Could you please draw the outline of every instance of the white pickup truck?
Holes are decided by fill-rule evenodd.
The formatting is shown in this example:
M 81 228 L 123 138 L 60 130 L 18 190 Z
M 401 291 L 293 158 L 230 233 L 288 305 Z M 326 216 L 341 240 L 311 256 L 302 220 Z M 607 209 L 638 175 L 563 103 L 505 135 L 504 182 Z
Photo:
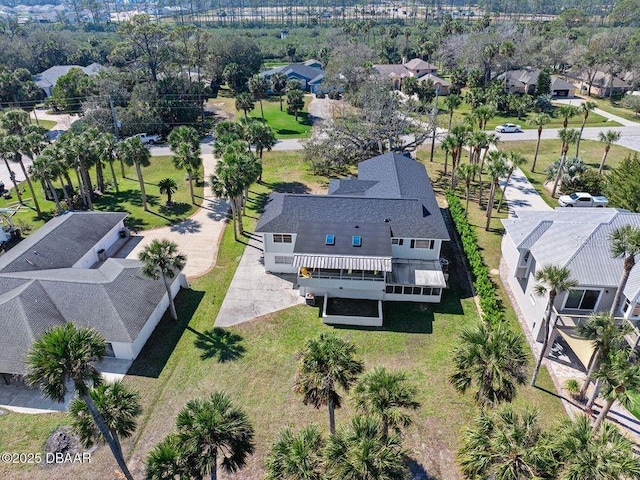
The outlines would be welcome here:
M 579 192 L 569 195 L 563 195 L 559 197 L 559 203 L 561 207 L 606 207 L 608 204 L 608 199 L 603 196 L 592 196 L 591 194 L 583 192 Z
M 140 138 L 143 143 L 152 145 L 160 142 L 160 136 L 156 134 L 152 135 L 148 135 L 147 133 L 140 133 L 133 136 L 136 137 Z

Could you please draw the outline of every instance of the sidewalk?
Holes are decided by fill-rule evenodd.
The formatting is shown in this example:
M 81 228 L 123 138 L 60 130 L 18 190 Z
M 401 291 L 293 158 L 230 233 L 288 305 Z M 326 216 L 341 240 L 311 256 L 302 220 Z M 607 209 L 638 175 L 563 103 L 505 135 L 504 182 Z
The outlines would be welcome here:
M 505 192 L 506 201 L 510 217 L 518 217 L 518 211 L 526 210 L 547 211 L 554 210 L 542 198 L 537 192 L 520 168 L 515 168 Z M 503 178 L 499 183 L 503 189 L 506 178 Z

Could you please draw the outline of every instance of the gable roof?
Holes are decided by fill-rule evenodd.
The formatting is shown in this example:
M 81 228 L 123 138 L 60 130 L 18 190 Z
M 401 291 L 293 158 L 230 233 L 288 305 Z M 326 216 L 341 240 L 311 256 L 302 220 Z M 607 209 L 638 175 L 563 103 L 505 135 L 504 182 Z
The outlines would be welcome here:
M 441 239 L 446 241 L 450 238 L 428 176 L 423 165 L 406 156 L 390 152 L 362 162 L 358 165 L 358 178 L 333 181 L 330 186 L 329 195 L 315 195 L 271 194 L 256 228 L 256 232 L 289 233 L 300 232 L 300 224 L 304 222 L 328 223 L 332 222 L 349 224 L 362 223 L 387 224 L 393 237 Z
M 315 80 L 317 84 L 318 82 L 324 75 L 323 70 L 314 66 L 310 66 L 305 63 L 295 63 L 284 66 L 276 67 L 269 70 L 262 72 L 262 76 L 269 77 L 277 73 L 282 73 L 287 76 L 296 76 L 302 78 L 309 83 Z
M 419 82 L 422 82 L 430 80 L 436 85 L 440 85 L 446 87 L 450 87 L 451 83 L 433 74 L 429 73 L 419 77 Z
M 398 64 L 381 64 L 377 65 L 372 66 L 379 74 L 384 76 L 405 78 L 411 76 L 411 74 L 404 65 Z
M 575 89 L 574 85 L 556 76 L 551 76 L 551 83 L 550 87 L 551 91 L 564 90 L 568 90 L 570 91 Z
M 51 269 L 70 268 L 84 256 L 91 248 L 111 230 L 127 217 L 127 213 L 121 212 L 69 212 L 54 218 L 0 257 L 0 273 L 31 271 Z
M 93 76 L 106 69 L 103 65 L 95 62 L 85 67 L 77 65 L 56 65 L 34 76 L 35 84 L 44 89 L 54 87 L 60 77 L 67 74 L 71 69 L 76 68 L 81 69 L 86 75 Z
M 437 67 L 419 58 L 415 58 L 403 64 L 407 69 L 414 70 L 437 70 Z

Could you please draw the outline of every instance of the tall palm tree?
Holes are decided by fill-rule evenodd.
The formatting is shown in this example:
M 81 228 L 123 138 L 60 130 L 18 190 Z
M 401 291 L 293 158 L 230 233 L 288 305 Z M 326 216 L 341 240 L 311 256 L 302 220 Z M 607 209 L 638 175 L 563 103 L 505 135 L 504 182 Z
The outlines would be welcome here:
M 574 420 L 566 417 L 561 420 L 558 426 L 550 433 L 550 451 L 557 460 L 559 470 L 556 478 L 563 480 L 590 480 L 599 479 L 603 480 L 640 479 L 640 458 L 634 452 L 634 444 L 611 423 L 605 422 L 597 432 L 593 430 L 588 416 L 582 414 Z
M 537 379 L 542 361 L 547 349 L 551 331 L 550 324 L 555 300 L 558 295 L 568 291 L 577 285 L 577 281 L 571 277 L 571 271 L 565 267 L 560 267 L 553 265 L 546 265 L 536 271 L 534 278 L 538 283 L 535 285 L 534 292 L 536 296 L 548 295 L 548 300 L 545 312 L 545 316 L 542 326 L 542 333 L 544 337 L 542 349 L 536 363 L 530 384 L 534 386 Z
M 286 88 L 288 81 L 287 76 L 279 72 L 271 76 L 270 81 L 271 90 L 279 97 L 280 107 L 280 111 L 283 111 L 283 94 Z
M 440 145 L 441 149 L 445 152 L 444 175 L 447 175 L 449 154 L 452 154 L 455 148 L 454 138 L 450 135 L 447 135 L 443 140 Z
M 244 186 L 242 173 L 239 169 L 239 165 L 237 162 L 227 161 L 223 159 L 216 164 L 216 173 L 210 176 L 210 182 L 212 191 L 217 198 L 226 198 L 229 202 L 231 208 L 234 238 L 237 242 L 238 239 L 238 218 L 241 214 L 240 210 L 239 199 L 243 195 Z
M 178 253 L 178 244 L 169 240 L 166 239 L 162 240 L 154 240 L 148 245 L 143 248 L 139 254 L 139 259 L 143 264 L 141 271 L 145 276 L 156 280 L 161 278 L 166 289 L 169 301 L 171 314 L 174 320 L 177 320 L 177 314 L 168 279 L 173 279 L 184 267 L 186 263 L 186 256 L 182 254 Z
M 176 478 L 182 478 L 189 479 L 198 477 L 199 473 L 194 466 L 190 464 L 184 454 L 179 434 L 175 433 L 167 436 L 162 442 L 158 444 L 148 453 L 146 465 L 146 480 L 173 480 Z
M 598 137 L 599 141 L 604 143 L 605 145 L 604 153 L 599 166 L 598 174 L 601 175 L 609 152 L 612 144 L 620 140 L 621 135 L 622 134 L 618 131 L 609 130 L 605 132 L 599 132 Z
M 0 137 L 0 141 L 2 145 L 0 148 L 9 155 L 11 159 L 19 164 L 32 197 L 38 217 L 42 217 L 42 214 L 36 194 L 36 193 L 23 161 L 23 153 L 25 149 L 25 142 L 22 136 L 16 135 L 8 135 Z
M 276 145 L 277 141 L 273 128 L 259 121 L 251 121 L 245 129 L 245 138 L 249 144 L 254 146 L 261 161 L 262 159 L 264 150 L 271 151 L 272 147 Z
M 558 136 L 561 140 L 562 144 L 560 162 L 558 168 L 552 191 L 552 198 L 556 195 L 557 188 L 559 183 L 559 181 L 562 176 L 563 171 L 567 156 L 567 153 L 570 145 L 575 143 L 578 141 L 579 131 L 572 129 L 568 130 L 564 129 L 558 132 Z
M 186 126 L 179 126 L 171 131 L 167 138 L 171 149 L 174 154 L 173 159 L 174 166 L 179 169 L 185 169 L 187 172 L 190 190 L 192 204 L 196 204 L 193 186 L 193 177 L 197 175 L 199 169 L 202 164 L 200 156 L 201 151 L 199 134 L 195 128 Z
M 420 407 L 420 403 L 416 401 L 417 388 L 408 382 L 408 376 L 406 372 L 392 372 L 383 367 L 377 367 L 362 376 L 355 385 L 353 391 L 353 396 L 357 410 L 366 415 L 380 419 L 382 436 L 386 438 L 391 427 L 398 435 L 402 428 L 407 428 L 411 423 L 411 418 L 405 410 L 415 410 Z
M 479 151 L 478 186 L 478 205 L 482 208 L 483 182 L 482 175 L 486 158 L 490 151 L 490 147 L 494 147 L 499 143 L 500 137 L 493 133 L 481 132 L 486 135 L 484 141 L 481 145 L 481 155 Z
M 24 203 L 20 189 L 19 189 L 15 174 L 10 166 L 9 161 L 13 161 L 14 157 L 14 153 L 10 147 L 10 145 L 8 145 L 4 142 L 4 138 L 0 136 L 0 156 L 4 162 L 7 170 L 9 173 L 10 178 L 14 186 L 14 190 L 18 198 L 19 205 L 24 205 Z
M 620 326 L 616 325 L 610 315 L 602 313 L 594 313 L 589 316 L 588 321 L 577 326 L 577 330 L 581 337 L 592 341 L 594 351 L 588 369 L 586 378 L 580 391 L 580 398 L 584 398 L 588 387 L 599 364 L 599 359 L 607 357 L 613 348 L 622 348 L 626 343 L 625 336 L 631 332 L 631 326 L 626 323 Z
M 488 158 L 486 162 L 487 172 L 491 180 L 489 196 L 489 200 L 487 206 L 485 230 L 488 231 L 492 217 L 496 193 L 499 187 L 499 179 L 506 175 L 509 168 L 506 160 L 503 154 L 496 150 L 489 153 Z
M 550 478 L 553 470 L 552 458 L 544 453 L 546 436 L 539 422 L 539 411 L 528 408 L 522 412 L 515 411 L 511 405 L 504 405 L 493 414 L 486 410 L 481 410 L 473 424 L 465 430 L 458 458 L 461 469 L 466 478 L 492 478 L 506 480 L 520 480 L 530 478 Z
M 479 129 L 484 130 L 486 129 L 486 125 L 489 120 L 495 116 L 497 112 L 495 108 L 491 105 L 483 105 L 473 110 L 472 117 L 476 119 Z
M 527 162 L 526 157 L 520 153 L 515 151 L 511 151 L 507 153 L 507 158 L 508 170 L 507 175 L 500 200 L 498 204 L 498 208 L 497 211 L 500 212 L 503 201 L 505 197 L 506 190 L 512 175 L 516 168 L 520 168 L 522 166 Z
M 451 129 L 452 122 L 455 111 L 462 103 L 462 98 L 458 95 L 449 95 L 444 98 L 443 103 L 446 109 L 449 114 L 449 120 L 447 130 Z
M 455 178 L 456 170 L 461 158 L 463 146 L 467 144 L 472 130 L 466 125 L 455 125 L 448 134 L 453 140 L 452 163 L 452 169 L 451 188 L 454 188 L 455 184 Z
M 613 317 L 617 314 L 621 303 L 622 296 L 630 274 L 636 264 L 636 257 L 640 252 L 640 227 L 631 225 L 626 225 L 613 230 L 609 236 L 610 248 L 610 253 L 613 258 L 623 258 L 623 269 L 621 277 L 615 293 L 614 301 L 609 312 L 610 316 Z
M 538 156 L 539 148 L 544 124 L 545 125 L 551 121 L 551 118 L 548 114 L 542 113 L 537 114 L 531 119 L 530 124 L 537 127 L 537 139 L 536 146 L 531 168 L 531 172 L 534 173 Z
M 265 77 L 259 74 L 257 74 L 249 78 L 248 84 L 249 90 L 253 98 L 254 99 L 259 101 L 261 110 L 261 116 L 264 121 L 264 115 L 262 99 L 266 97 L 268 88 L 268 83 Z
M 120 469 L 128 480 L 132 480 L 123 456 L 105 421 L 89 393 L 91 385 L 100 385 L 102 380 L 95 364 L 104 358 L 106 349 L 105 339 L 98 333 L 88 328 L 78 328 L 71 322 L 47 330 L 39 339 L 34 342 L 26 360 L 28 372 L 25 380 L 31 386 L 40 388 L 44 396 L 58 402 L 63 402 L 71 383 L 80 398 L 84 401 L 106 443 L 108 444 Z
M 61 203 L 56 190 L 52 183 L 51 179 L 58 175 L 58 165 L 55 160 L 51 157 L 46 149 L 39 157 L 33 160 L 32 164 L 29 168 L 29 173 L 31 177 L 42 182 L 50 192 L 55 202 L 57 211 L 60 214 L 63 210 Z
M 396 435 L 385 437 L 381 433 L 379 424 L 374 418 L 366 417 L 354 417 L 349 425 L 341 427 L 336 434 L 329 438 L 325 451 L 326 472 L 324 478 L 328 480 L 402 480 L 407 478 L 408 470 L 405 464 L 405 457 L 407 453 L 402 447 L 400 438 Z
M 602 395 L 605 400 L 605 404 L 600 412 L 593 425 L 594 431 L 598 431 L 610 410 L 616 400 L 627 408 L 631 408 L 635 402 L 633 394 L 640 390 L 640 365 L 629 362 L 628 352 L 624 350 L 614 350 L 609 355 L 602 363 L 600 367 L 595 374 L 595 378 L 602 380 Z
M 337 388 L 348 391 L 364 368 L 363 363 L 355 358 L 356 347 L 353 343 L 335 334 L 324 332 L 317 337 L 307 340 L 304 348 L 299 354 L 299 364 L 294 384 L 294 391 L 303 395 L 303 401 L 304 405 L 311 404 L 316 408 L 326 405 L 329 413 L 329 425 L 331 433 L 335 434 L 335 409 L 341 407 L 342 399 Z
M 526 371 L 528 360 L 525 349 L 523 336 L 502 325 L 489 326 L 482 323 L 462 331 L 458 345 L 453 352 L 454 370 L 448 379 L 456 390 L 463 394 L 472 387 L 475 391 L 474 396 L 476 403 L 482 406 L 494 406 L 500 403 L 513 401 L 517 393 L 517 386 L 526 383 Z
M 212 480 L 217 480 L 218 466 L 230 473 L 237 471 L 245 465 L 248 456 L 254 452 L 254 430 L 245 413 L 234 406 L 226 394 L 222 392 L 216 391 L 207 399 L 197 398 L 188 402 L 178 414 L 176 422 L 181 448 L 188 459 L 188 463 L 192 463 L 201 476 L 209 474 Z
M 465 215 L 468 215 L 469 202 L 470 196 L 470 187 L 472 181 L 479 169 L 477 164 L 469 164 L 465 163 L 458 166 L 458 176 L 465 184 L 465 192 L 466 204 Z
M 253 98 L 250 93 L 246 92 L 242 92 L 244 93 L 239 93 L 236 97 L 235 106 L 237 111 L 243 111 L 245 119 L 248 118 L 248 112 L 254 109 L 255 104 Z
M 148 148 L 139 137 L 132 137 L 122 141 L 118 146 L 117 154 L 120 159 L 129 166 L 134 165 L 136 169 L 137 176 L 140 186 L 143 209 L 146 211 L 148 210 L 146 193 L 141 167 L 150 165 L 150 159 L 151 155 Z
M 142 412 L 139 394 L 133 390 L 120 380 L 109 384 L 102 384 L 88 391 L 98 411 L 102 416 L 121 455 L 122 451 L 120 439 L 130 437 L 136 429 L 137 418 Z M 90 448 L 96 443 L 104 440 L 86 403 L 81 398 L 75 397 L 69 407 L 69 413 L 72 419 L 71 423 L 72 429 L 85 448 Z
M 96 147 L 99 159 L 97 164 L 101 164 L 102 160 L 108 163 L 113 180 L 116 192 L 119 193 L 119 187 L 117 178 L 114 167 L 116 147 L 116 140 L 113 134 L 107 133 L 102 133 L 97 141 Z
M 168 206 L 172 204 L 172 196 L 177 190 L 178 186 L 176 182 L 173 178 L 168 177 L 161 180 L 158 183 L 159 190 L 160 194 L 164 194 L 167 195 L 167 200 L 166 205 Z
M 578 139 L 576 143 L 576 151 L 575 156 L 579 157 L 580 142 L 582 137 L 586 122 L 587 122 L 590 112 L 597 107 L 597 103 L 592 101 L 583 101 L 583 103 L 578 107 L 579 111 L 583 116 L 583 121 L 579 133 Z
M 580 111 L 579 111 L 578 107 L 570 105 L 563 105 L 558 107 L 556 111 L 558 115 L 563 118 L 563 129 L 567 130 L 569 119 L 574 117 L 578 115 Z
M 266 459 L 266 471 L 265 480 L 323 480 L 323 464 L 322 453 L 325 446 L 325 442 L 317 425 L 311 424 L 296 432 L 290 427 L 285 427 L 278 435 Z

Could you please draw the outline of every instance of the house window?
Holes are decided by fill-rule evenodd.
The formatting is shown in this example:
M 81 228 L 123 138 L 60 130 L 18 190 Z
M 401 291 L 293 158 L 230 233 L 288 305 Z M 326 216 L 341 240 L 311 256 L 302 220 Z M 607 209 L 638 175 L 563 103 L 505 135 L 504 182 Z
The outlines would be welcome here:
M 273 242 L 276 243 L 292 243 L 292 235 L 290 234 L 273 234 Z
M 441 294 L 441 289 L 439 288 L 433 288 L 432 291 L 432 295 L 434 295 L 436 296 Z
M 421 293 L 421 289 L 422 291 L 421 287 L 413 287 L 413 294 L 416 295 L 420 295 Z
M 403 244 L 403 239 L 401 238 L 392 238 L 391 241 L 392 245 L 397 245 L 402 246 Z
M 422 295 L 424 295 L 428 296 L 432 295 L 432 289 L 428 287 L 424 287 L 423 289 L 422 287 Z
M 410 248 L 427 249 L 433 249 L 434 247 L 434 240 L 430 240 L 412 239 L 411 242 Z
M 385 292 L 391 294 L 394 292 L 394 287 L 391 285 L 387 285 L 389 286 L 386 286 Z
M 293 263 L 293 257 L 291 256 L 275 256 L 275 264 L 289 264 L 289 265 Z
M 394 294 L 402 294 L 403 289 L 402 286 L 394 286 Z
M 564 309 L 587 310 L 594 310 L 598 302 L 601 291 L 599 290 L 577 289 L 570 290 L 565 301 Z
M 404 287 L 404 292 L 402 292 L 406 295 L 411 295 L 413 294 L 413 290 L 412 287 Z

